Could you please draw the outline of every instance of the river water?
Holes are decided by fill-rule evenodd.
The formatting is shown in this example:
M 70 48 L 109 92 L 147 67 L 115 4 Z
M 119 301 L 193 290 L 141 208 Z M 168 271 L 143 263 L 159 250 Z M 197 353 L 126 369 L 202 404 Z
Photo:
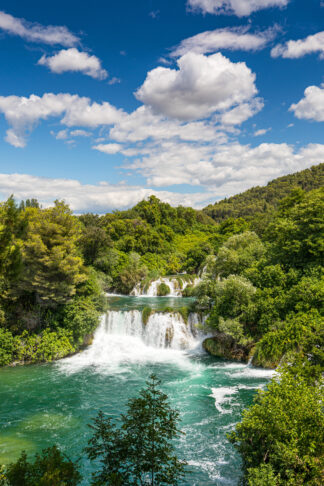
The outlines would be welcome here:
M 124 411 L 128 399 L 137 395 L 152 371 L 162 380 L 162 390 L 167 393 L 172 404 L 181 413 L 181 427 L 185 434 L 177 444 L 178 455 L 188 461 L 190 472 L 182 484 L 194 486 L 203 485 L 237 485 L 240 475 L 240 459 L 226 437 L 240 418 L 243 409 L 250 404 L 257 389 L 266 386 L 272 372 L 245 365 L 218 360 L 204 354 L 201 348 L 201 337 L 191 329 L 195 322 L 185 324 L 180 316 L 168 314 L 153 314 L 145 327 L 140 321 L 140 309 L 148 305 L 156 309 L 166 306 L 190 304 L 190 300 L 161 298 L 112 298 L 111 309 L 103 318 L 101 325 L 96 332 L 93 344 L 83 352 L 55 363 L 12 368 L 0 369 L 0 465 L 14 460 L 22 449 L 31 454 L 55 443 L 74 460 L 81 456 L 82 471 L 87 479 L 91 475 L 91 466 L 82 453 L 92 432 L 87 425 L 100 409 L 116 418 Z M 172 329 L 172 337 L 167 340 L 163 338 L 168 329 Z M 83 485 L 90 483 L 86 478 Z

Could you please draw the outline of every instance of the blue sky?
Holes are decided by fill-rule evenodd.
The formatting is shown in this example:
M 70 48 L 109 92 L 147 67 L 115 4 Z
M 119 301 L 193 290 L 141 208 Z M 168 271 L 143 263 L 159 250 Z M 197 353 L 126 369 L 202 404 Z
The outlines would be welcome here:
M 294 172 L 324 161 L 324 2 L 319 0 L 143 0 L 136 2 L 131 0 L 79 2 L 73 0 L 44 3 L 39 1 L 20 2 L 12 0 L 1 2 L 0 21 L 0 152 L 0 194 L 3 199 L 14 193 L 18 199 L 36 196 L 45 205 L 58 198 L 66 200 L 77 213 L 91 210 L 100 212 L 128 207 L 152 193 L 171 203 L 200 207 L 285 174 Z

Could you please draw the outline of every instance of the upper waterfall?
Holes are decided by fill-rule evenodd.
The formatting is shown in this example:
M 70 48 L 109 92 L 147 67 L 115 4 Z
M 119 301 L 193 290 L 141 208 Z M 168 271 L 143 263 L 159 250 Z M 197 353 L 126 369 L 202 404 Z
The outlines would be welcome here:
M 194 286 L 198 284 L 201 279 L 197 277 L 190 278 L 187 274 L 183 275 L 166 277 L 162 277 L 149 283 L 149 285 L 145 287 L 140 283 L 135 286 L 130 295 L 137 296 L 144 296 L 155 297 L 159 295 L 158 291 L 160 284 L 164 284 L 169 287 L 170 291 L 167 295 L 170 297 L 181 297 L 184 289 L 189 285 Z

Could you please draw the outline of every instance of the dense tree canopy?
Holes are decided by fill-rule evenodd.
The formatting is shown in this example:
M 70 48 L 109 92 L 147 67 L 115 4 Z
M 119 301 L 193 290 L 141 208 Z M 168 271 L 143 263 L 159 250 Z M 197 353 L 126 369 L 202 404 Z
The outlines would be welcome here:
M 33 198 L 17 205 L 12 197 L 0 205 L 0 366 L 16 362 L 43 362 L 63 357 L 79 349 L 93 332 L 105 307 L 104 290 L 128 294 L 138 285 L 143 289 L 159 277 L 184 272 L 191 283 L 198 273 L 202 280 L 196 287 L 188 286 L 184 292 L 195 297 L 195 310 L 204 317 L 205 327 L 216 345 L 221 338 L 239 351 L 237 359 L 253 358 L 253 364 L 273 368 L 282 364 L 282 372 L 276 376 L 266 391 L 260 392 L 251 408 L 231 436 L 243 459 L 245 484 L 251 486 L 322 485 L 323 429 L 321 374 L 324 368 L 324 204 L 323 175 L 324 163 L 307 170 L 272 181 L 264 188 L 255 188 L 200 211 L 180 206 L 175 208 L 153 196 L 130 209 L 100 216 L 91 214 L 75 216 L 62 201 L 44 210 Z M 170 411 L 164 395 L 151 383 L 150 387 L 130 403 L 121 430 L 101 414 L 94 424 L 95 436 L 88 449 L 90 459 L 103 459 L 103 468 L 94 479 L 109 484 L 127 484 L 132 476 L 140 485 L 143 478 L 154 477 L 154 484 L 176 484 L 183 471 L 182 464 L 176 460 L 169 440 L 177 436 L 177 414 Z M 40 475 L 48 461 L 61 463 L 63 469 L 69 467 L 54 448 L 35 459 L 35 464 L 28 467 L 24 455 L 13 473 L 35 467 Z M 164 283 L 157 288 L 161 296 L 170 291 Z M 136 441 L 130 431 L 136 431 Z M 154 414 L 160 418 L 155 423 Z
M 260 391 L 257 396 L 252 407 L 243 413 L 243 419 L 230 436 L 230 440 L 234 443 L 242 455 L 245 474 L 245 484 L 252 485 L 256 484 L 265 485 L 318 486 L 322 485 L 324 443 L 323 386 L 309 379 L 302 368 L 286 369 L 279 376 L 274 378 L 266 391 Z
M 276 179 L 270 182 L 264 187 L 257 186 L 237 195 L 208 206 L 203 211 L 216 221 L 220 222 L 229 218 L 237 218 L 242 217 L 248 221 L 252 220 L 258 215 L 264 215 L 277 209 L 281 200 L 290 194 L 293 189 L 299 187 L 307 192 L 324 186 L 324 163 L 302 171 Z

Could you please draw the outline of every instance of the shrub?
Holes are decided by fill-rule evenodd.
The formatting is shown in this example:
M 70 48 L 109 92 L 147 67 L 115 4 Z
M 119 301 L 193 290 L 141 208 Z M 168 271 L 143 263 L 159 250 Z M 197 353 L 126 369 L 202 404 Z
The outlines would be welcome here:
M 182 294 L 182 296 L 185 297 L 191 297 L 193 295 L 194 291 L 194 287 L 192 285 L 188 285 L 183 289 Z
M 44 332 L 38 335 L 34 334 L 29 335 L 26 330 L 21 336 L 15 337 L 16 343 L 14 358 L 20 361 L 30 362 L 34 363 L 51 361 L 62 358 L 75 351 L 75 349 L 72 343 L 73 341 L 72 333 L 64 329 L 58 329 L 55 331 L 51 331 L 47 329 Z
M 9 364 L 13 361 L 13 357 L 15 346 L 15 341 L 13 336 L 11 332 L 5 329 L 0 329 L 0 366 L 3 366 Z
M 157 295 L 160 296 L 165 296 L 169 295 L 171 291 L 169 286 L 163 282 L 159 284 L 157 290 Z
M 145 326 L 148 322 L 149 318 L 153 311 L 150 307 L 145 307 L 142 311 L 142 321 Z
M 324 441 L 323 388 L 320 383 L 305 374 L 305 364 L 292 368 L 287 367 L 282 371 L 280 377 L 276 376 L 269 385 L 267 391 L 260 391 L 255 399 L 252 407 L 244 411 L 242 422 L 236 426 L 236 430 L 229 435 L 230 440 L 242 455 L 246 484 L 274 485 L 277 483 L 255 482 L 248 483 L 248 479 L 251 474 L 256 475 L 256 471 L 248 471 L 252 468 L 259 468 L 263 466 L 269 464 L 273 471 L 267 465 L 267 471 L 263 470 L 263 480 L 266 474 L 281 480 L 278 484 L 296 486 L 300 485 L 317 486 L 322 485 Z M 258 474 L 262 473 L 259 469 Z
M 56 331 L 45 330 L 40 334 L 28 334 L 27 330 L 18 336 L 14 336 L 8 331 L 0 329 L 0 366 L 11 364 L 14 361 L 33 363 L 51 361 L 61 358 L 75 351 L 73 340 L 72 333 L 66 330 L 58 328 Z
M 324 320 L 317 311 L 314 310 L 307 314 L 301 313 L 289 315 L 285 322 L 281 323 L 280 327 L 265 334 L 257 344 L 254 361 L 255 365 L 275 367 L 285 355 L 290 355 L 294 353 L 301 353 L 304 357 L 323 364 Z
M 183 319 L 186 324 L 188 323 L 188 321 L 190 310 L 188 307 L 180 307 L 182 308 L 178 309 L 178 313 L 182 316 Z
M 100 314 L 96 308 L 93 302 L 90 298 L 82 298 L 80 297 L 73 300 L 73 302 L 65 307 L 64 312 L 63 325 L 65 329 L 72 331 L 74 341 L 81 344 L 85 336 L 92 333 L 95 330 L 99 323 Z
M 77 465 L 63 455 L 57 447 L 55 446 L 43 450 L 41 454 L 36 454 L 34 462 L 28 462 L 26 453 L 23 451 L 16 463 L 9 464 L 5 470 L 4 479 L 2 483 L 5 486 L 34 486 L 38 485 L 47 486 L 57 485 L 72 486 L 77 486 L 80 482 L 82 478 Z M 0 473 L 0 482 L 1 480 L 1 471 Z
M 218 326 L 218 330 L 223 333 L 229 335 L 235 339 L 238 342 L 242 341 L 242 340 L 244 336 L 244 331 L 243 326 L 239 321 L 238 319 L 227 319 L 225 320 L 221 317 L 220 317 Z

